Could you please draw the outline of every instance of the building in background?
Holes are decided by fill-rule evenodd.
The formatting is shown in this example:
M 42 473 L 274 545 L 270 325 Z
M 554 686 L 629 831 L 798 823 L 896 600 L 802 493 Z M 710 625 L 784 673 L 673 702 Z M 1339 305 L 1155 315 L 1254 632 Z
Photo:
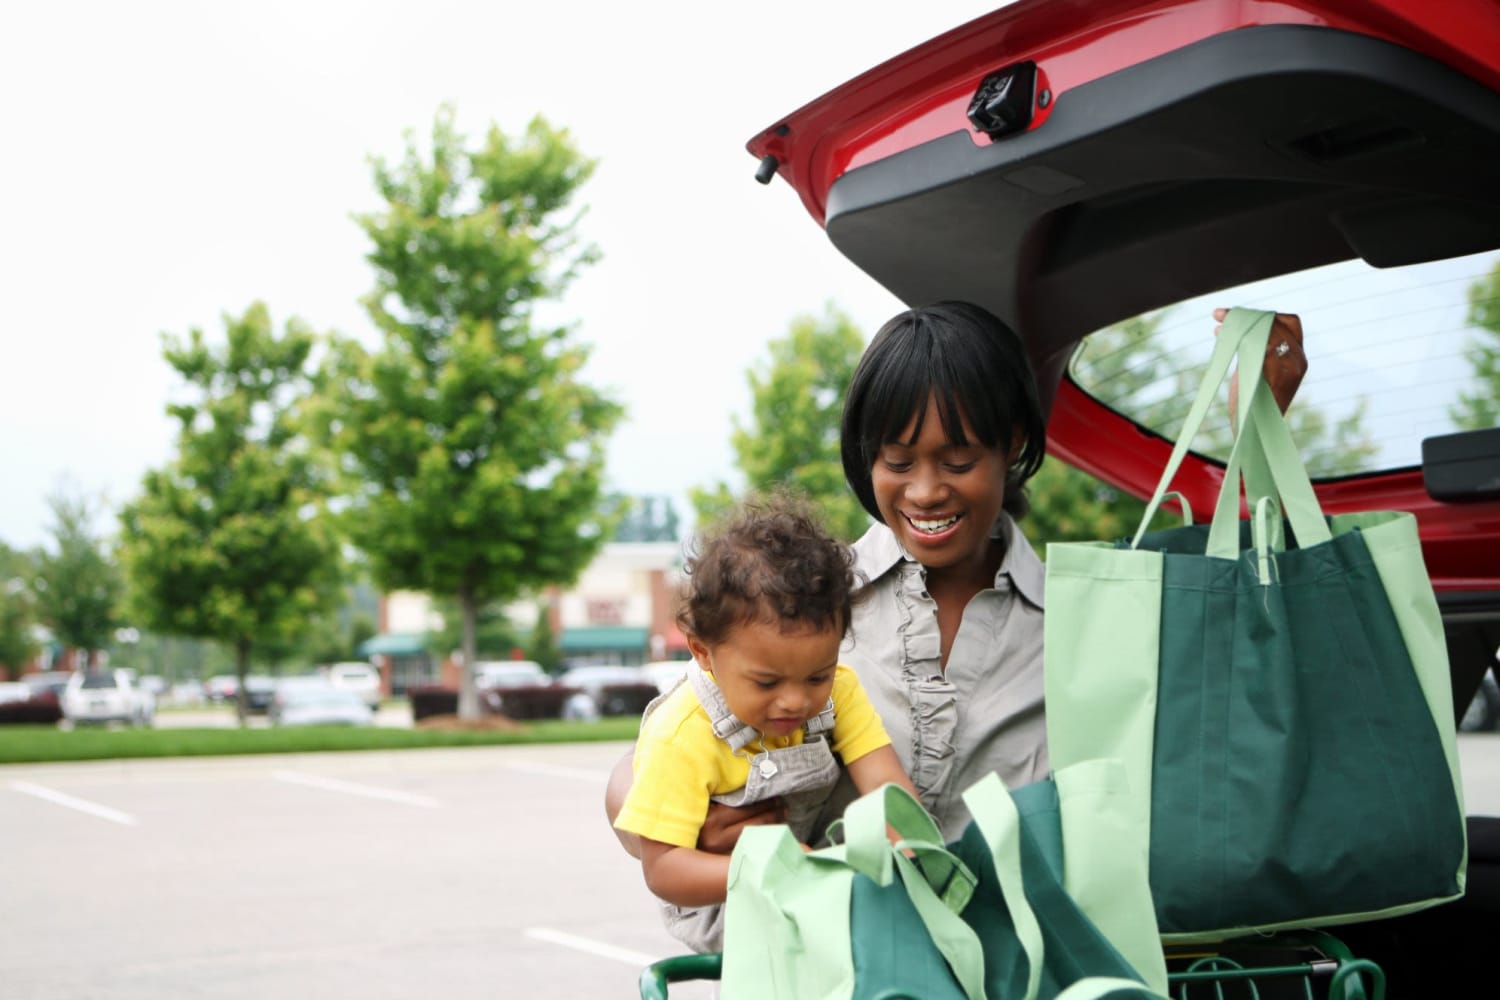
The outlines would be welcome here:
M 608 543 L 570 590 L 552 592 L 553 628 L 565 661 L 572 665 L 590 664 L 629 665 L 687 656 L 686 640 L 675 624 L 677 586 L 682 558 L 682 544 L 674 541 Z
M 552 629 L 566 665 L 597 664 L 630 665 L 689 656 L 685 638 L 675 622 L 677 588 L 682 560 L 682 543 L 674 541 L 608 542 L 571 588 L 550 588 L 543 601 L 522 600 L 506 609 L 517 635 L 530 634 L 540 602 L 550 610 Z M 432 635 L 444 626 L 427 594 L 400 590 L 384 595 L 380 600 L 379 633 L 360 646 L 359 653 L 379 665 L 387 692 L 400 695 L 410 688 L 431 685 L 457 687 L 461 669 L 459 651 L 428 649 Z M 485 657 L 501 656 L 501 650 L 480 650 Z

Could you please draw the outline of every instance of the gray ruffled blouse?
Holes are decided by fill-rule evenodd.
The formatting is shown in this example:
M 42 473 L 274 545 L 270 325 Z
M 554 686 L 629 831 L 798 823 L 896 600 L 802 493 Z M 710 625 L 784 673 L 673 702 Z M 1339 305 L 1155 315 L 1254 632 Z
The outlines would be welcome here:
M 1006 540 L 1006 552 L 992 587 L 977 594 L 966 607 L 944 671 L 935 603 L 925 587 L 925 569 L 900 546 L 890 529 L 876 524 L 854 545 L 859 572 L 869 581 L 867 597 L 857 607 L 840 656 L 858 673 L 926 807 L 940 823 L 946 840 L 957 839 L 969 817 L 960 793 L 993 770 L 1012 788 L 1046 777 L 1048 769 L 1043 701 L 1043 564 L 1009 515 L 1002 514 L 991 535 Z

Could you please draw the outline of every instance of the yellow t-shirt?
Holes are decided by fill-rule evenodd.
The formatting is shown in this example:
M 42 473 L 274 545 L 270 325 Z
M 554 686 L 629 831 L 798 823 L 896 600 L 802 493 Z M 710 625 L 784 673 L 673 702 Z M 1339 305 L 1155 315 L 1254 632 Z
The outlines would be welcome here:
M 776 749 L 803 743 L 803 731 L 752 742 L 738 755 L 713 732 L 712 725 L 690 682 L 685 681 L 646 719 L 639 734 L 633 761 L 634 783 L 615 821 L 616 828 L 664 843 L 694 848 L 712 796 L 729 793 L 743 787 L 749 779 L 750 758 L 763 749 Z M 831 697 L 836 710 L 831 748 L 846 765 L 890 743 L 890 739 L 853 670 L 841 664 L 836 668 Z

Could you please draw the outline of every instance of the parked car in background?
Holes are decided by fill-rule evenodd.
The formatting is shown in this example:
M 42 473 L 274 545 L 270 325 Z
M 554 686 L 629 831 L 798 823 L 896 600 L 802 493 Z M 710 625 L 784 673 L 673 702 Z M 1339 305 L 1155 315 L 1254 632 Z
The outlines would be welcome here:
M 697 666 L 693 660 L 665 660 L 649 662 L 641 668 L 649 678 L 653 680 L 661 693 L 665 693 L 675 686 L 679 679 L 685 675 L 688 669 Z
M 233 675 L 216 675 L 207 679 L 203 685 L 206 696 L 210 702 L 219 703 L 231 702 L 237 695 L 239 686 L 237 677 Z
M 43 671 L 22 675 L 20 681 L 29 685 L 38 693 L 46 692 L 51 694 L 54 698 L 60 698 L 73 671 Z
M 69 679 L 60 700 L 64 718 L 73 724 L 101 724 L 115 722 L 138 726 L 152 725 L 155 706 L 153 696 L 137 686 L 127 670 L 107 669 L 99 671 L 76 671 Z
M 294 678 L 292 683 L 279 684 L 268 709 L 268 719 L 275 726 L 371 726 L 374 721 L 374 712 L 365 697 L 353 690 L 335 685 L 321 678 Z
M 476 686 L 482 690 L 499 687 L 508 688 L 551 684 L 552 680 L 550 676 L 540 664 L 533 661 L 517 660 L 513 661 L 477 661 L 474 670 Z
M 202 705 L 208 699 L 203 682 L 195 680 L 181 681 L 172 683 L 166 693 L 164 700 L 171 705 L 185 707 Z
M 267 712 L 277 688 L 277 679 L 266 675 L 248 675 L 245 680 L 245 695 L 247 711 L 253 714 L 262 714 Z
M 369 663 L 360 661 L 334 663 L 321 671 L 331 685 L 352 691 L 361 697 L 372 710 L 378 708 L 382 697 L 381 677 L 378 670 Z
M 578 692 L 561 684 L 536 662 L 520 660 L 478 661 L 475 665 L 475 681 L 483 711 L 516 719 L 555 719 L 563 716 L 568 700 Z
M 612 716 L 639 715 L 650 701 L 661 693 L 657 682 L 640 666 L 596 666 L 574 667 L 564 671 L 558 680 L 561 685 L 578 690 L 564 704 L 563 717 L 576 720 L 588 720 Z
M 0 686 L 6 692 L 0 695 L 0 724 L 55 724 L 63 718 L 60 697 L 70 675 L 68 672 L 55 671 L 23 675 L 18 681 Z

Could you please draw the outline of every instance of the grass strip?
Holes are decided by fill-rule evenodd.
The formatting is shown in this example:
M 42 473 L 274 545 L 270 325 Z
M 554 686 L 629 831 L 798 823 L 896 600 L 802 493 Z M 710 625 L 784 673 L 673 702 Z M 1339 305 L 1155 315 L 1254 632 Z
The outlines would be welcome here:
M 588 722 L 541 721 L 521 724 L 518 730 L 438 730 L 373 727 L 367 728 L 318 727 L 260 728 L 61 729 L 51 726 L 0 726 L 0 764 L 138 758 L 377 750 L 578 742 L 635 739 L 640 719 L 627 716 Z

